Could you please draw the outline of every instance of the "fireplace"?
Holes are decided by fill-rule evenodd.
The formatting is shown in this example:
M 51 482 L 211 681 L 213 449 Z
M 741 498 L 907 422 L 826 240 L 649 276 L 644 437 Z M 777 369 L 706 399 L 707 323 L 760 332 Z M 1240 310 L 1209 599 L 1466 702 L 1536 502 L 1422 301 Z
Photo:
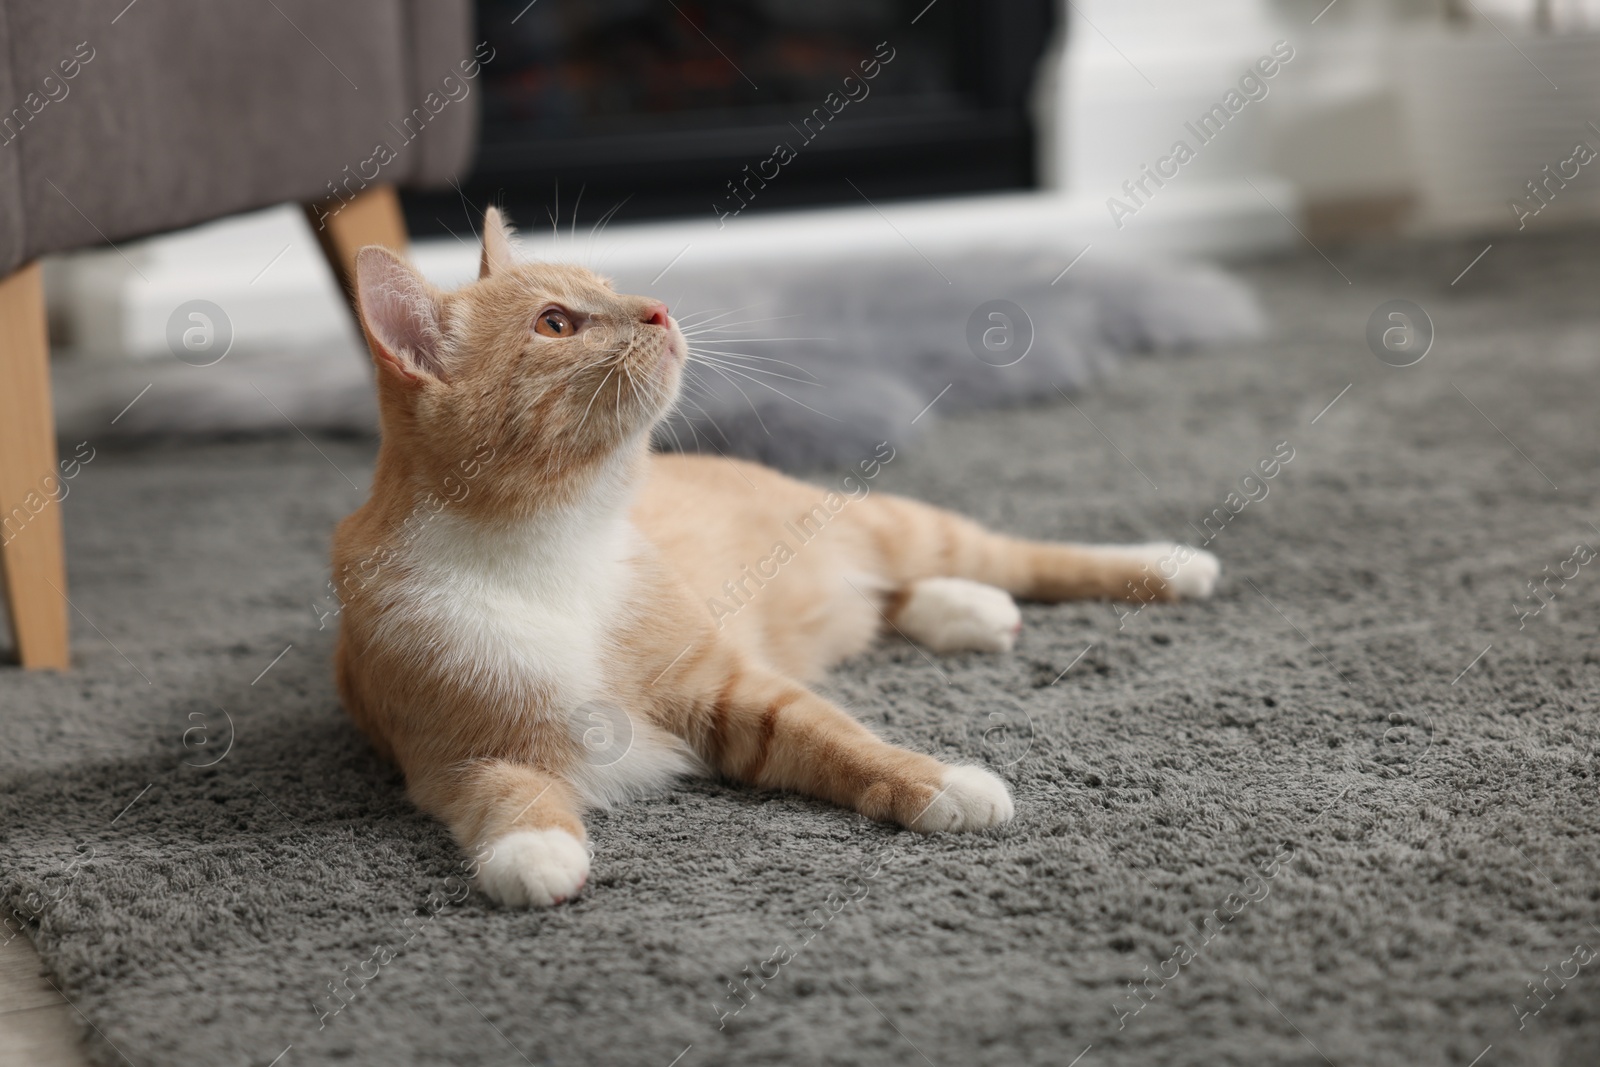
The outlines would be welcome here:
M 1054 25 L 1053 0 L 539 0 L 478 0 L 479 36 L 495 50 L 478 79 L 483 124 L 475 164 L 461 191 L 477 208 L 498 201 L 525 227 L 545 222 L 557 202 L 566 224 L 581 192 L 580 227 L 621 203 L 627 218 L 736 214 L 815 204 L 873 201 L 1031 187 L 1035 184 L 1035 138 L 1028 110 L 1034 73 Z M 416 235 L 464 230 L 461 197 L 453 191 L 407 196 L 407 219 Z

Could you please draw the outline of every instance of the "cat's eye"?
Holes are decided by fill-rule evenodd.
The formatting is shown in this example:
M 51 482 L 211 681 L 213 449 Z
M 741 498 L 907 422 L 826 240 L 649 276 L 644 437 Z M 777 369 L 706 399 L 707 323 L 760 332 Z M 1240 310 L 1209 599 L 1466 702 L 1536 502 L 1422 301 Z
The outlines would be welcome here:
M 567 313 L 557 308 L 550 308 L 541 312 L 534 325 L 534 331 L 541 336 L 556 338 L 570 337 L 575 331 L 574 323 Z

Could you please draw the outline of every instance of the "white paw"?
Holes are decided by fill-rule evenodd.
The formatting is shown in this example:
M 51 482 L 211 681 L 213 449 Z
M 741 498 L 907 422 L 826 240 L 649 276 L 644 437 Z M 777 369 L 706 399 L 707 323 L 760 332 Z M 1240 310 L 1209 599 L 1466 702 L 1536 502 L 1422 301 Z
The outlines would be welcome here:
M 567 830 L 551 829 L 511 832 L 492 843 L 492 854 L 479 866 L 478 883 L 481 890 L 496 903 L 512 907 L 549 906 L 570 900 L 584 887 L 589 871 L 589 859 L 584 845 Z
M 1211 596 L 1220 575 L 1220 563 L 1216 556 L 1208 551 L 1170 542 L 1154 542 L 1140 545 L 1120 546 L 1106 546 L 1104 550 L 1131 560 L 1147 569 L 1150 576 L 1170 583 L 1177 597 L 1187 599 L 1201 599 Z
M 1010 820 L 1014 813 L 1013 803 L 1005 783 L 989 771 L 973 766 L 951 766 L 946 769 L 940 791 L 914 822 L 912 829 L 927 833 L 942 831 L 967 831 L 987 828 Z
M 1002 589 L 965 579 L 944 577 L 920 580 L 911 587 L 911 591 L 894 622 L 907 636 L 935 652 L 946 653 L 967 650 L 1004 653 L 1012 648 L 1021 627 L 1021 616 L 1011 596 Z
M 1203 599 L 1212 595 L 1220 575 L 1220 563 L 1216 556 L 1208 551 L 1184 545 L 1163 545 L 1171 562 L 1165 563 L 1165 569 L 1157 572 L 1164 578 L 1171 574 L 1175 565 L 1178 571 L 1169 579 L 1176 594 L 1183 598 Z

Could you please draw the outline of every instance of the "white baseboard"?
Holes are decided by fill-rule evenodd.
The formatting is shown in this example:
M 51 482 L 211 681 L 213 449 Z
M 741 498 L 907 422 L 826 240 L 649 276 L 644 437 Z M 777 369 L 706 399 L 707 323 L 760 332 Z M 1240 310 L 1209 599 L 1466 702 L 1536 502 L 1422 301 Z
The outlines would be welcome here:
M 1293 190 L 1282 181 L 1264 175 L 1254 181 L 1169 186 L 1118 230 L 1102 199 L 1038 192 L 830 208 L 731 218 L 721 225 L 713 218 L 613 225 L 591 239 L 587 219 L 552 236 L 549 224 L 529 227 L 521 247 L 526 257 L 583 261 L 639 292 L 679 264 L 706 266 L 905 252 L 908 245 L 934 263 L 978 247 L 1041 247 L 1059 256 L 1063 267 L 1090 245 L 1092 255 L 1125 256 L 1147 254 L 1210 257 L 1282 247 L 1299 240 L 1288 221 L 1299 209 Z M 297 208 L 280 207 L 122 246 L 55 257 L 46 267 L 52 318 L 67 344 L 86 353 L 151 358 L 167 357 L 167 321 L 179 305 L 198 298 L 220 305 L 231 321 L 236 347 L 303 345 L 353 336 L 354 328 L 309 228 Z M 467 240 L 463 214 L 462 237 L 416 241 L 412 257 L 431 279 L 445 288 L 462 284 L 475 276 L 477 248 Z

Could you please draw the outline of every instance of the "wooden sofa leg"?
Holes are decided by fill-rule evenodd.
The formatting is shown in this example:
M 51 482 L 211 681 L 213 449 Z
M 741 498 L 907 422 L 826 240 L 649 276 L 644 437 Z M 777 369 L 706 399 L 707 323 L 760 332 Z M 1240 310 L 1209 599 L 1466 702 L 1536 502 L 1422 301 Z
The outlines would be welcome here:
M 66 669 L 69 664 L 65 566 L 61 507 L 55 495 L 60 489 L 50 391 L 49 351 L 44 297 L 40 267 L 35 261 L 0 279 L 0 573 L 4 579 L 8 612 L 22 667 Z
M 383 245 L 402 255 L 407 253 L 408 237 L 397 191 L 391 185 L 376 185 L 363 190 L 350 199 L 334 198 L 303 204 L 306 216 L 351 308 L 354 313 L 354 266 L 356 253 L 366 245 Z

